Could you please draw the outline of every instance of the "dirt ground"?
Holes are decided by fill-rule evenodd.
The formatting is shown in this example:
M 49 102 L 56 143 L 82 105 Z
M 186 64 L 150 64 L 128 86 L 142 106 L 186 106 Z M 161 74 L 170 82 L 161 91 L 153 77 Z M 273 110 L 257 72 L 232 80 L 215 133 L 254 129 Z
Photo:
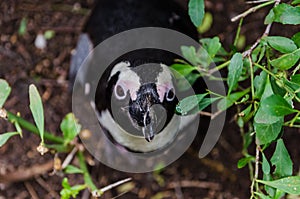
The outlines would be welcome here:
M 0 78 L 6 79 L 12 87 L 12 94 L 5 105 L 6 109 L 14 113 L 20 112 L 21 116 L 32 121 L 28 103 L 28 85 L 32 83 L 37 85 L 42 94 L 44 105 L 47 130 L 59 134 L 59 124 L 64 115 L 71 111 L 71 101 L 68 89 L 68 74 L 70 58 L 70 53 L 75 46 L 78 35 L 92 5 L 92 0 L 55 0 L 51 1 L 27 0 L 2 0 L 0 4 Z M 105 193 L 103 198 L 151 198 L 155 199 L 162 198 L 231 198 L 249 198 L 249 188 L 250 182 L 247 168 L 237 169 L 237 162 L 241 157 L 242 140 L 233 119 L 235 110 L 231 110 L 228 114 L 227 122 L 218 143 L 206 158 L 202 159 L 197 158 L 197 149 L 190 148 L 183 156 L 166 168 L 159 174 L 148 173 L 144 174 L 134 174 L 121 172 L 114 170 L 96 162 L 90 169 L 94 180 L 99 188 L 124 178 L 131 177 L 134 188 L 130 191 L 120 196 L 120 190 L 114 189 Z M 37 136 L 24 131 L 24 138 L 14 137 L 0 149 L 0 175 L 4 175 L 18 171 L 26 171 L 30 168 L 37 168 L 52 160 L 53 155 L 40 156 L 36 150 L 39 140 Z M 29 180 L 12 183 L 0 183 L 0 199 L 51 198 L 59 198 L 62 176 L 50 176 L 50 171 L 40 176 L 36 176 Z M 206 1 L 207 9 L 214 14 L 214 23 L 210 31 L 201 36 L 206 37 L 217 35 L 221 38 L 221 42 L 228 50 L 234 38 L 237 23 L 231 23 L 229 19 L 246 9 L 244 1 L 240 0 L 229 1 L 229 0 Z M 241 33 L 246 35 L 247 43 L 252 43 L 265 30 L 262 20 L 265 12 L 257 12 L 251 20 L 246 20 L 246 24 Z M 286 136 L 289 142 L 287 146 L 295 163 L 294 168 L 297 173 L 299 166 L 297 159 L 300 153 L 297 147 L 300 138 L 295 138 L 300 132 L 292 129 Z M 53 38 L 47 41 L 47 48 L 43 50 L 38 49 L 33 45 L 37 34 L 51 29 L 56 33 Z M 3 120 L 0 120 L 0 133 L 12 131 L 14 127 Z M 22 37 L 18 33 L 21 20 L 26 17 L 27 21 L 27 31 Z M 70 184 L 83 183 L 82 179 L 76 175 L 70 175 Z M 85 192 L 78 198 L 87 198 L 87 193 Z M 75 12 L 74 7 L 81 7 Z

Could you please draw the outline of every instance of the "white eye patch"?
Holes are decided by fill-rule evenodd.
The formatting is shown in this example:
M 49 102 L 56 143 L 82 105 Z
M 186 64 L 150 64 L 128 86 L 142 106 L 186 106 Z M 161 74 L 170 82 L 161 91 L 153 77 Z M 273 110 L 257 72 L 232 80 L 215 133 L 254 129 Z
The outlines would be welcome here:
M 130 96 L 132 100 L 136 100 L 137 96 L 137 92 L 141 86 L 140 81 L 140 77 L 133 71 L 129 68 L 130 64 L 129 62 L 121 62 L 117 64 L 116 64 L 112 70 L 108 81 L 110 80 L 112 76 L 119 72 L 119 76 L 114 89 L 115 96 L 119 99 L 124 99 L 126 96 L 127 91 L 129 90 Z
M 168 66 L 161 64 L 162 69 L 163 69 L 159 74 L 157 78 L 157 90 L 159 97 L 160 102 L 163 102 L 165 94 L 166 94 L 166 98 L 168 101 L 172 101 L 175 97 L 175 91 L 174 86 L 172 80 L 172 74 Z

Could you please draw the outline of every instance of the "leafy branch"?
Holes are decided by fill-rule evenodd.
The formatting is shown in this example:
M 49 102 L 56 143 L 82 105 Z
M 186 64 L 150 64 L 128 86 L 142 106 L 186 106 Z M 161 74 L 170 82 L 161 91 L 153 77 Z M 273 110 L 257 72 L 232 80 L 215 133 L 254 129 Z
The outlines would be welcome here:
M 65 175 L 70 174 L 75 174 L 75 173 L 83 175 L 84 184 L 71 186 L 66 177 L 62 180 L 62 184 L 63 188 L 60 193 L 63 199 L 75 198 L 79 192 L 85 189 L 89 189 L 93 197 L 100 197 L 104 192 L 131 180 L 130 178 L 120 181 L 99 189 L 97 187 L 94 183 L 89 173 L 85 157 L 83 153 L 84 148 L 78 143 L 76 138 L 80 131 L 81 127 L 74 115 L 70 113 L 65 116 L 60 125 L 62 136 L 57 136 L 50 132 L 44 130 L 44 112 L 41 98 L 37 89 L 34 85 L 29 85 L 29 95 L 30 107 L 35 124 L 33 124 L 22 118 L 19 113 L 15 115 L 2 107 L 10 94 L 11 89 L 5 80 L 0 79 L 0 118 L 4 119 L 13 124 L 16 128 L 16 132 L 9 132 L 0 134 L 0 147 L 2 146 L 13 136 L 19 135 L 21 138 L 23 135 L 23 129 L 40 136 L 41 140 L 40 145 L 36 148 L 42 155 L 46 153 L 50 150 L 56 154 L 59 152 L 67 153 L 67 157 L 62 164 L 59 158 L 55 154 L 54 159 L 53 174 L 64 172 Z M 79 162 L 79 168 L 71 164 L 72 160 L 76 154 Z M 9 179 L 15 181 L 16 181 L 18 176 L 12 174 Z M 20 179 L 27 179 L 29 176 L 20 175 Z M 47 169 L 50 165 L 47 163 L 43 168 Z M 6 176 L 0 176 L 1 180 L 5 180 Z M 36 175 L 37 171 L 34 171 L 32 173 Z M 48 163 L 53 164 L 52 161 Z M 40 170 L 34 169 L 40 172 Z
M 190 71 L 201 73 L 198 76 L 193 74 L 194 78 L 212 75 L 209 71 L 213 70 L 215 72 L 226 69 L 227 74 L 226 83 L 228 87 L 227 95 L 223 96 L 208 90 L 207 93 L 217 97 L 215 99 L 218 103 L 218 112 L 225 111 L 231 107 L 237 107 L 236 121 L 240 129 L 243 140 L 243 148 L 242 153 L 245 157 L 239 160 L 237 167 L 242 168 L 248 164 L 250 176 L 252 182 L 250 188 L 251 198 L 280 198 L 287 194 L 295 194 L 300 195 L 299 182 L 300 176 L 293 176 L 293 163 L 285 146 L 282 136 L 284 126 L 296 128 L 300 128 L 300 112 L 299 107 L 294 106 L 300 102 L 300 76 L 299 72 L 300 66 L 299 62 L 300 58 L 300 32 L 295 33 L 291 38 L 280 36 L 269 36 L 271 29 L 273 23 L 296 25 L 300 25 L 300 7 L 292 5 L 299 5 L 299 0 L 294 0 L 291 4 L 283 3 L 279 0 L 256 0 L 258 1 L 247 2 L 258 4 L 233 18 L 232 21 L 240 20 L 233 46 L 237 45 L 244 18 L 264 7 L 274 4 L 263 22 L 267 25 L 263 34 L 246 50 L 242 54 L 234 50 L 225 53 L 217 37 L 203 39 L 199 40 L 202 45 L 198 50 L 187 47 L 181 49 L 185 59 L 190 63 L 185 63 Z M 181 102 L 186 110 L 193 107 L 198 107 L 194 104 L 197 102 L 201 113 L 204 102 L 210 100 L 205 97 L 201 98 L 194 98 L 194 101 L 190 101 L 189 106 L 184 98 Z M 174 67 L 174 69 L 189 79 L 191 84 L 196 81 L 191 78 L 191 73 L 184 70 L 184 68 Z M 271 159 L 267 159 L 264 153 L 271 150 L 269 146 L 276 142 L 276 147 Z M 249 153 L 248 149 L 253 143 L 256 149 L 254 156 Z M 219 67 L 213 69 L 209 68 L 212 62 L 216 62 Z M 212 118 L 215 113 L 208 114 L 204 113 Z M 210 50 L 215 48 L 215 52 Z M 260 174 L 262 170 L 262 177 Z

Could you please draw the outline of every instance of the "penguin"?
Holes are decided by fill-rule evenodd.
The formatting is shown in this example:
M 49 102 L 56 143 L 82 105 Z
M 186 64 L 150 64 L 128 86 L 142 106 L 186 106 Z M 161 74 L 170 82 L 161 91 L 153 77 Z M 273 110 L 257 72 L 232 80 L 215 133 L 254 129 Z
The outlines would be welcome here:
M 106 136 L 114 143 L 118 146 L 129 151 L 139 153 L 147 153 L 162 149 L 170 145 L 175 139 L 181 129 L 188 125 L 188 121 L 192 121 L 192 116 L 183 121 L 181 117 L 175 113 L 176 106 L 180 100 L 180 92 L 176 82 L 176 78 L 170 67 L 175 59 L 183 59 L 175 53 L 160 49 L 147 48 L 140 49 L 132 50 L 121 55 L 115 59 L 105 68 L 103 73 L 96 84 L 95 94 L 92 103 L 99 123 Z M 87 81 L 84 77 L 84 70 L 78 72 L 89 55 L 96 47 L 106 40 L 116 35 L 129 30 L 147 27 L 157 27 L 177 31 L 186 35 L 195 40 L 198 38 L 198 34 L 187 13 L 175 0 L 124 0 L 120 1 L 114 0 L 97 0 L 95 5 L 83 28 L 82 32 L 78 39 L 77 46 L 75 52 L 71 57 L 70 76 L 70 81 L 73 82 L 77 79 L 83 83 Z M 117 45 L 107 47 L 118 49 Z M 90 92 L 88 88 L 86 93 Z

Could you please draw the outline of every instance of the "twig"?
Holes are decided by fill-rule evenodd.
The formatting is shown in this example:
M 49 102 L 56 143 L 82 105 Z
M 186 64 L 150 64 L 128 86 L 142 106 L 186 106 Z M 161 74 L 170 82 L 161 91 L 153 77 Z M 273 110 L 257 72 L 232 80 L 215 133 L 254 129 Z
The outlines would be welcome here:
M 0 174 L 0 183 L 10 183 L 24 181 L 34 177 L 45 173 L 49 171 L 53 168 L 53 160 L 51 160 L 46 163 L 42 164 L 35 165 L 25 169 L 14 171 L 14 172 L 3 175 Z
M 57 192 L 54 191 L 51 186 L 40 177 L 36 177 L 35 179 L 38 184 L 47 191 L 48 191 L 48 192 L 52 197 L 57 199 L 60 198 L 60 197 Z
M 266 2 L 271 0 L 256 0 L 254 1 L 246 1 L 247 4 L 254 4 Z
M 270 30 L 272 26 L 272 23 L 271 23 L 269 24 L 268 24 L 262 36 L 256 40 L 256 42 L 251 46 L 249 50 L 248 50 L 243 53 L 243 57 L 247 57 L 251 55 L 252 52 L 260 42 L 262 38 L 269 35 Z M 275 0 L 275 2 L 274 7 L 275 7 L 279 4 L 281 0 Z
M 62 164 L 61 168 L 64 169 L 68 166 L 76 154 L 76 153 L 78 150 L 79 149 L 75 146 L 65 159 Z
M 37 194 L 32 185 L 28 182 L 24 182 L 24 184 L 30 195 L 32 199 L 39 199 L 38 195 Z
M 189 188 L 193 187 L 197 188 L 208 189 L 219 190 L 221 188 L 220 184 L 212 182 L 199 181 L 195 181 L 183 180 L 184 181 L 180 181 L 180 186 L 184 188 Z M 166 188 L 173 189 L 177 187 L 178 187 L 178 182 L 171 182 Z
M 205 116 L 212 117 L 213 114 L 209 112 L 201 111 L 200 110 L 199 114 Z
M 204 111 L 200 111 L 199 114 L 205 116 L 211 117 L 212 120 L 222 113 L 224 111 L 220 110 L 214 113 L 212 113 Z
M 177 186 L 174 187 L 175 193 L 177 199 L 183 199 L 184 198 L 181 187 L 180 183 L 177 183 Z
M 211 120 L 212 118 L 212 120 L 222 113 L 224 111 L 220 110 L 216 112 L 212 115 Z
M 199 159 L 198 154 L 198 152 L 190 148 L 189 148 L 187 152 L 191 155 L 198 159 L 201 163 L 215 172 L 219 173 L 219 174 L 233 182 L 235 182 L 237 178 L 237 176 L 233 173 L 232 173 L 230 169 L 226 168 L 223 164 L 223 163 L 216 160 L 208 159 L 210 158 L 205 158 Z
M 90 197 L 90 193 L 88 189 L 85 189 L 82 194 L 82 195 L 81 199 L 89 199 Z
M 110 199 L 116 199 L 124 195 L 130 191 L 126 191 L 124 192 L 123 192 L 112 198 Z
M 131 181 L 132 178 L 127 178 L 123 180 L 121 180 L 119 181 L 104 187 L 100 189 L 102 193 L 103 193 L 111 189 L 116 187 L 129 181 Z
M 240 19 L 245 17 L 251 13 L 252 13 L 258 10 L 259 9 L 272 4 L 277 1 L 275 0 L 275 1 L 273 0 L 272 1 L 268 1 L 265 3 L 252 7 L 244 12 L 232 18 L 231 21 L 234 22 Z
M 37 12 L 37 11 L 42 12 L 48 11 L 57 12 L 71 12 L 75 14 L 87 16 L 90 12 L 90 9 L 82 8 L 76 8 L 75 10 L 73 5 L 63 4 L 53 4 L 49 6 L 49 4 L 39 5 L 28 3 L 21 3 L 17 8 L 17 9 L 22 11 Z

